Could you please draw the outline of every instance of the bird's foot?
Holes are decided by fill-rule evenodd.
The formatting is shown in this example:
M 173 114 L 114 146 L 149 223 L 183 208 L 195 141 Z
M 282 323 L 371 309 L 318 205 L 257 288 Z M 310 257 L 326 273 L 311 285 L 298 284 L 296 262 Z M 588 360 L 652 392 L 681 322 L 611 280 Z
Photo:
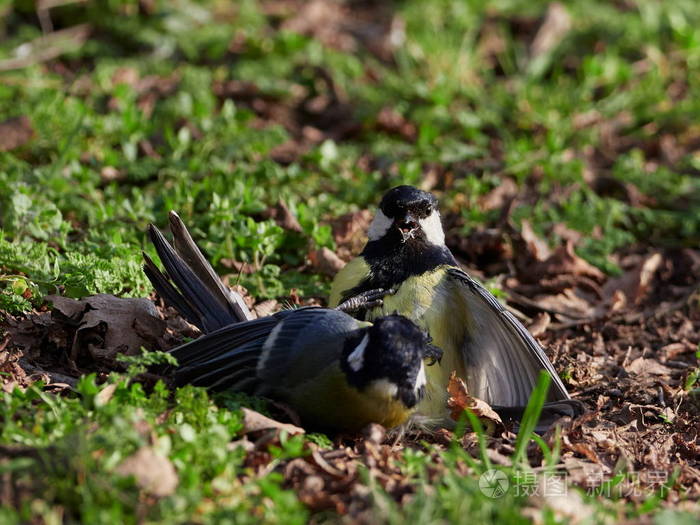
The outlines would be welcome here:
M 382 306 L 384 297 L 396 293 L 396 289 L 388 289 L 378 288 L 360 293 L 344 301 L 337 306 L 335 309 L 347 313 L 352 313 L 362 309 L 368 309 Z
M 428 344 L 424 352 L 424 359 L 427 360 L 427 365 L 430 366 L 440 363 L 443 355 L 443 350 L 431 344 Z

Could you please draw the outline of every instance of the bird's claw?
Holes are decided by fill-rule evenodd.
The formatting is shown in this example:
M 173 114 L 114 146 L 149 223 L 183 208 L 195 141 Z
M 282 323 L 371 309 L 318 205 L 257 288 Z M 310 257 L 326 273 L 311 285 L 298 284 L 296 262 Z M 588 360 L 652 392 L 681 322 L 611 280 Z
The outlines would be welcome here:
M 427 366 L 431 366 L 437 363 L 440 363 L 443 355 L 443 350 L 431 344 L 428 344 L 424 353 L 424 359 L 427 360 Z
M 382 288 L 377 288 L 360 293 L 340 303 L 335 309 L 346 313 L 355 312 L 362 309 L 369 309 L 383 306 L 383 298 L 388 295 L 392 295 L 396 293 L 396 289 L 393 288 L 386 290 Z

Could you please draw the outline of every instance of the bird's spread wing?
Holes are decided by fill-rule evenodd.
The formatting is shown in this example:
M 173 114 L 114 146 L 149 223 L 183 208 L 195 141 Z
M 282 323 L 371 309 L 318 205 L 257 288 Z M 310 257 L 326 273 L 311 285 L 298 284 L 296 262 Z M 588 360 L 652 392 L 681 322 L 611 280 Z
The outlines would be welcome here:
M 327 332 L 324 327 L 330 322 L 337 326 L 335 317 L 339 314 L 352 321 L 350 317 L 338 312 L 312 307 L 283 311 L 273 315 L 252 321 L 230 325 L 205 335 L 170 352 L 178 359 L 179 367 L 175 373 L 175 381 L 179 385 L 188 383 L 217 390 L 232 389 L 258 393 L 264 392 L 265 387 L 282 388 L 310 379 L 337 357 L 337 353 L 327 346 L 309 345 L 309 341 L 313 342 L 313 335 L 320 337 Z M 334 338 L 342 350 L 342 338 Z M 292 363 L 299 361 L 302 366 L 292 367 Z
M 465 363 L 467 370 L 467 385 L 471 394 L 485 400 L 493 405 L 508 406 L 523 406 L 527 404 L 530 395 L 536 384 L 540 370 L 546 370 L 552 377 L 549 400 L 553 401 L 571 399 L 565 387 L 554 368 L 541 347 L 523 325 L 489 292 L 478 282 L 459 268 L 448 268 L 448 275 L 461 289 L 471 317 L 470 337 L 464 342 L 463 348 Z

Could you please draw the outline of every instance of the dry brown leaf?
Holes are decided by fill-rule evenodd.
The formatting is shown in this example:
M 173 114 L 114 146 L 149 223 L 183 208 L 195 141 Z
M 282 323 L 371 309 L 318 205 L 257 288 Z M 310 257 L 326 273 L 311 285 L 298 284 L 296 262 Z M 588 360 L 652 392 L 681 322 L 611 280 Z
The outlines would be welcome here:
M 529 332 L 535 337 L 537 337 L 545 333 L 551 321 L 550 315 L 546 312 L 540 312 L 537 316 L 533 321 L 528 327 Z
M 104 406 L 110 401 L 114 394 L 117 388 L 117 383 L 110 383 L 101 390 L 95 397 L 95 405 L 100 406 Z
M 519 189 L 517 184 L 511 178 L 503 178 L 501 184 L 479 199 L 479 205 L 482 210 L 486 211 L 503 209 L 511 200 L 517 196 Z
M 382 60 L 390 60 L 395 49 L 403 45 L 405 38 L 405 22 L 389 8 L 383 8 L 381 2 L 369 8 L 363 7 L 361 2 L 338 2 L 323 0 L 312 0 L 301 3 L 295 10 L 292 17 L 285 20 L 281 26 L 283 30 L 296 32 L 310 36 L 329 46 L 345 51 L 356 51 L 359 44 Z
M 119 353 L 134 355 L 138 353 L 142 347 L 157 347 L 157 340 L 164 334 L 166 323 L 159 316 L 152 302 L 142 298 L 120 298 L 107 294 L 99 294 L 77 300 L 54 295 L 45 298 L 53 303 L 56 312 L 79 323 L 71 351 L 71 356 L 74 362 L 79 353 L 88 352 L 95 360 L 111 360 Z
M 383 107 L 377 116 L 376 126 L 380 130 L 392 134 L 398 135 L 408 141 L 414 142 L 418 134 L 416 125 L 409 121 L 400 113 L 393 108 L 389 107 Z
M 546 507 L 551 514 L 559 521 L 574 525 L 589 522 L 596 509 L 591 505 L 585 503 L 580 493 L 567 487 L 567 479 L 563 476 L 544 475 L 537 477 L 537 484 L 534 488 L 531 501 L 536 508 L 526 508 L 523 513 L 532 519 L 535 524 L 545 523 L 542 517 L 542 507 Z
M 275 206 L 268 209 L 264 214 L 265 218 L 273 218 L 277 225 L 286 230 L 301 233 L 303 230 L 297 219 L 288 207 L 284 201 L 280 200 Z
M 457 376 L 454 370 L 450 377 L 447 388 L 449 396 L 447 402 L 447 406 L 451 411 L 450 415 L 453 420 L 458 421 L 465 409 L 468 409 L 491 428 L 503 425 L 501 418 L 486 402 L 482 400 L 469 395 L 465 382 Z
M 667 375 L 671 373 L 671 369 L 655 360 L 655 359 L 639 357 L 624 368 L 628 372 L 639 375 Z
M 646 297 L 655 274 L 663 262 L 663 256 L 659 253 L 654 253 L 641 261 L 636 268 L 625 272 L 621 276 L 609 279 L 607 283 L 603 286 L 603 294 L 611 304 L 611 310 L 617 311 L 628 305 L 637 305 Z M 624 302 L 621 302 L 620 293 L 624 294 L 625 298 Z
M 304 429 L 291 424 L 283 423 L 280 422 L 267 417 L 253 410 L 246 408 L 241 408 L 244 416 L 244 423 L 243 433 L 247 433 L 270 429 L 275 429 L 285 431 L 291 434 L 296 434 L 305 433 Z
M 312 0 L 304 3 L 294 16 L 283 23 L 281 28 L 284 30 L 312 36 L 327 45 L 346 51 L 354 51 L 356 47 L 355 39 L 344 30 L 349 18 L 347 8 L 340 3 L 323 0 Z
M 120 180 L 124 179 L 124 175 L 118 170 L 112 166 L 104 166 L 100 172 L 100 177 L 103 183 L 108 183 L 116 180 Z
M 355 212 L 349 213 L 335 219 L 331 224 L 333 233 L 334 240 L 337 246 L 338 256 L 343 260 L 348 261 L 360 252 L 367 240 L 366 233 L 372 220 L 372 214 L 368 209 Z
M 560 293 L 555 295 L 539 296 L 534 299 L 533 303 L 543 309 L 556 313 L 562 314 L 570 318 L 581 319 L 592 318 L 595 314 L 595 308 L 591 303 L 581 292 L 578 288 L 569 288 Z
M 34 130 L 30 120 L 27 116 L 24 115 L 8 119 L 0 123 L 0 151 L 9 151 L 24 145 L 32 139 L 34 135 Z
M 253 274 L 260 270 L 260 266 L 255 264 L 243 261 L 239 261 L 234 259 L 227 258 L 223 258 L 219 261 L 222 266 L 233 270 L 239 274 L 244 274 L 248 275 Z
M 165 497 L 174 493 L 179 481 L 174 467 L 168 458 L 157 453 L 152 447 L 144 446 L 131 456 L 127 458 L 115 469 L 115 473 L 125 476 L 133 476 L 138 486 L 150 495 L 158 497 Z
M 333 277 L 337 272 L 345 266 L 345 262 L 341 259 L 331 250 L 325 247 L 310 252 L 308 256 L 312 266 L 316 272 L 325 274 Z
M 571 241 L 575 245 L 579 242 L 583 234 L 580 232 L 572 229 L 567 226 L 563 223 L 559 222 L 554 224 L 552 228 L 552 234 L 556 235 L 565 241 Z
M 257 304 L 252 308 L 257 318 L 265 317 L 270 315 L 277 310 L 279 305 L 278 301 L 273 299 L 269 299 L 261 302 Z
M 598 282 L 603 282 L 605 279 L 603 272 L 580 257 L 575 253 L 573 243 L 569 240 L 555 250 L 550 257 L 543 261 L 536 263 L 527 271 L 529 279 L 537 281 L 544 275 L 552 275 L 569 274 L 588 277 Z
M 547 243 L 536 235 L 531 226 L 528 220 L 523 220 L 522 223 L 521 235 L 531 255 L 538 261 L 544 261 L 551 256 L 551 251 Z

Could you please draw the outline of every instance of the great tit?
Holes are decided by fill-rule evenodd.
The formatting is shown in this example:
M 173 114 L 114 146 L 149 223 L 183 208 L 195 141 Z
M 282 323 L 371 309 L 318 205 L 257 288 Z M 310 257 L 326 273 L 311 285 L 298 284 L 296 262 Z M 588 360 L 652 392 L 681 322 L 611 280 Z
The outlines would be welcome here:
M 438 421 L 446 420 L 447 383 L 453 370 L 464 380 L 471 395 L 484 400 L 511 418 L 521 414 L 537 381 L 540 370 L 546 370 L 552 377 L 548 400 L 541 421 L 564 415 L 574 416 L 581 413 L 582 405 L 571 398 L 544 351 L 523 325 L 478 282 L 462 270 L 446 245 L 436 198 L 431 194 L 410 186 L 402 185 L 389 190 L 383 197 L 368 231 L 368 241 L 361 254 L 340 270 L 333 281 L 329 303 L 333 306 L 359 295 L 366 295 L 373 290 L 392 290 L 379 306 L 371 305 L 357 316 L 370 321 L 390 312 L 396 312 L 409 318 L 428 331 L 433 340 L 444 352 L 440 365 L 429 369 L 426 397 L 417 409 L 418 413 Z
M 392 428 L 406 421 L 424 395 L 426 379 L 425 366 L 441 358 L 441 351 L 431 344 L 427 334 L 405 317 L 394 315 L 379 317 L 374 323 L 359 321 L 342 311 L 311 307 L 283 311 L 268 317 L 247 321 L 249 313 L 241 298 L 224 287 L 176 214 L 171 214 L 170 221 L 175 240 L 175 250 L 154 226 L 150 226 L 150 235 L 165 269 L 165 274 L 144 253 L 146 274 L 161 297 L 201 330 L 204 335 L 171 351 L 179 363 L 173 374 L 176 385 L 193 384 L 216 390 L 230 389 L 267 397 L 286 403 L 296 411 L 307 426 L 324 430 L 357 431 L 369 423 L 378 423 Z

